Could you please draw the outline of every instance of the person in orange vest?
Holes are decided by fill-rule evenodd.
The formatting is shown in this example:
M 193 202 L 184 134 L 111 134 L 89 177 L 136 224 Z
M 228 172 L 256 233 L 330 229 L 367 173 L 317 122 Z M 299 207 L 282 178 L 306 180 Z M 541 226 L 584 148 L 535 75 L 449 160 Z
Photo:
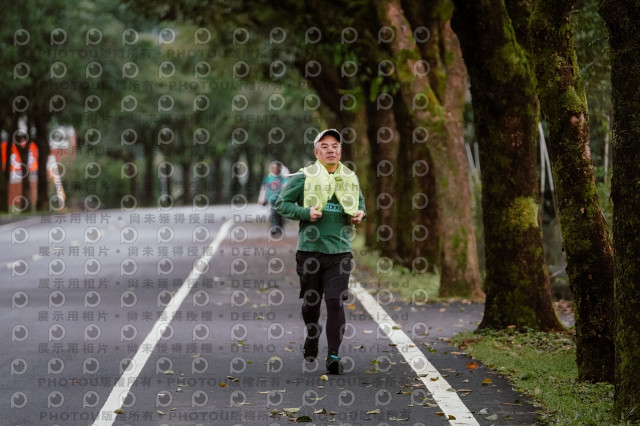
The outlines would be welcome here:
M 15 136 L 15 142 L 11 148 L 11 154 L 9 164 L 9 204 L 12 209 L 17 209 L 21 211 L 26 210 L 28 206 L 35 207 L 37 200 L 37 182 L 38 160 L 38 149 L 36 143 L 32 141 L 27 144 L 27 134 L 23 131 L 18 131 Z

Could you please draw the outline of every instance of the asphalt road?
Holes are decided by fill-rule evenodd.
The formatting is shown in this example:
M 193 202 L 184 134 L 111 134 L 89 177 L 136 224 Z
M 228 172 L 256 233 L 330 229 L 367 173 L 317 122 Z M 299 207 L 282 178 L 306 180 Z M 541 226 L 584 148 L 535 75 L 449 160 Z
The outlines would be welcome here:
M 346 372 L 342 376 L 325 376 L 326 340 L 321 340 L 319 363 L 307 363 L 301 358 L 304 336 L 294 259 L 297 223 L 288 222 L 284 238 L 274 241 L 267 236 L 267 211 L 258 205 L 213 207 L 198 211 L 190 208 L 118 210 L 39 216 L 0 226 L 1 340 L 0 425 L 284 425 L 305 415 L 315 425 L 429 425 L 452 424 L 508 425 L 535 424 L 535 408 L 500 376 L 439 340 L 460 331 L 475 329 L 482 315 L 482 306 L 457 304 L 406 304 L 385 292 L 369 296 L 372 285 L 354 282 L 347 308 L 347 328 L 341 350 Z

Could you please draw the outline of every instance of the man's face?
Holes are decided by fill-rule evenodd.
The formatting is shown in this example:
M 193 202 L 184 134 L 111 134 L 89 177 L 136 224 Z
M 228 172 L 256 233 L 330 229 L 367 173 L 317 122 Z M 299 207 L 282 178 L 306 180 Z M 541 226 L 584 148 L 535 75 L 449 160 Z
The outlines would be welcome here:
M 22 149 L 23 148 L 25 147 L 27 143 L 26 138 L 19 138 L 17 141 L 18 147 L 19 145 Z
M 316 148 L 314 149 L 314 153 L 318 161 L 326 167 L 330 171 L 336 167 L 341 158 L 341 146 L 339 141 L 334 136 L 326 135 L 318 142 Z

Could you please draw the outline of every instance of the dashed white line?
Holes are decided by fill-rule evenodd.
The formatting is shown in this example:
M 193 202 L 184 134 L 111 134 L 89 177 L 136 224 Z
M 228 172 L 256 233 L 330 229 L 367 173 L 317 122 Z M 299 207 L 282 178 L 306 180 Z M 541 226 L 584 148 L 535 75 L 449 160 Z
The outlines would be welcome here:
M 365 290 L 359 282 L 352 280 L 350 288 L 354 294 L 369 314 L 378 324 L 381 329 L 394 344 L 424 384 L 436 402 L 448 418 L 451 425 L 470 426 L 479 424 L 467 407 L 463 403 L 455 391 L 451 391 L 451 387 L 440 373 L 428 360 L 406 333 L 398 328 L 395 323 L 374 297 Z
M 170 324 L 175 314 L 190 291 L 192 286 L 204 271 L 194 266 L 189 275 L 175 294 L 154 326 L 139 347 L 140 348 L 131 361 L 131 368 L 124 371 L 120 379 L 112 390 L 108 398 L 99 413 L 97 418 L 92 426 L 111 426 L 116 419 L 115 410 L 121 408 L 122 401 L 141 372 L 144 366 L 153 352 L 160 338 L 162 329 Z M 222 225 L 215 238 L 211 243 L 205 253 L 196 263 L 210 262 L 233 222 L 229 220 Z

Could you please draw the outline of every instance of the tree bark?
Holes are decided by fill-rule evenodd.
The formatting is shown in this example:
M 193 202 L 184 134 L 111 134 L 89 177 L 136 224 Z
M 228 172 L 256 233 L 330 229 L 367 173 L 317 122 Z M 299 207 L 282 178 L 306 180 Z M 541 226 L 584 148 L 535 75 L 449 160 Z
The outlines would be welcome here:
M 183 184 L 182 205 L 188 205 L 192 204 L 193 200 L 192 182 L 191 175 L 192 165 L 189 161 L 183 160 L 181 163 L 182 172 L 183 180 Z
M 143 190 L 140 197 L 142 206 L 151 206 L 152 201 L 154 196 L 154 150 L 150 147 L 145 144 L 143 147 L 145 162 L 145 169 L 143 177 Z
M 614 363 L 613 254 L 606 222 L 599 206 L 590 151 L 590 134 L 586 96 L 580 76 L 574 44 L 571 14 L 575 5 L 572 1 L 538 0 L 530 20 L 530 39 L 532 43 L 532 55 L 537 81 L 537 92 L 549 130 L 549 150 L 555 182 L 563 245 L 566 255 L 568 279 L 573 296 L 575 317 L 578 375 L 578 380 L 594 382 L 614 382 Z
M 637 2 L 599 0 L 599 12 L 608 27 L 611 59 L 611 68 L 613 116 L 612 125 L 613 136 L 612 159 L 614 173 L 611 183 L 611 196 L 613 203 L 613 219 L 614 279 L 615 337 L 616 358 L 614 410 L 617 415 L 632 421 L 640 420 L 640 382 L 638 378 L 637 361 L 640 355 L 640 265 L 638 258 L 640 251 L 640 239 L 637 234 L 640 227 L 640 187 L 640 128 L 638 124 L 640 73 L 640 7 Z
M 433 39 L 441 44 L 437 48 L 429 46 L 434 41 L 428 40 L 425 49 L 427 54 L 445 51 L 446 60 L 439 58 L 430 60 L 438 68 L 429 70 L 423 69 L 422 57 L 417 43 L 412 42 L 411 26 L 398 0 L 379 0 L 376 4 L 381 25 L 395 29 L 395 36 L 388 45 L 396 60 L 399 87 L 398 106 L 401 140 L 405 148 L 399 151 L 408 163 L 401 169 L 407 189 L 397 192 L 401 199 L 397 207 L 411 212 L 413 228 L 405 239 L 412 238 L 397 247 L 422 247 L 426 244 L 419 239 L 426 228 L 432 247 L 435 241 L 439 252 L 429 260 L 436 262 L 441 271 L 440 297 L 461 296 L 479 300 L 484 296 L 481 287 L 475 235 L 472 220 L 469 181 L 465 158 L 462 128 L 462 112 L 466 79 L 460 51 L 452 31 L 447 31 L 447 15 L 440 10 L 446 10 L 446 0 L 431 4 L 427 15 L 431 22 L 415 20 L 414 27 L 427 26 L 436 33 Z M 411 249 L 409 261 L 414 262 L 426 254 Z M 433 73 L 439 94 L 434 90 L 428 76 Z M 407 6 L 419 9 L 418 3 L 406 1 Z M 425 108 L 419 107 L 427 98 L 429 103 Z M 425 159 L 429 168 L 427 173 L 423 172 Z M 430 133 L 422 142 L 424 129 Z M 399 223 L 406 223 L 399 213 Z
M 369 142 L 369 151 L 370 161 L 369 172 L 374 188 L 370 193 L 371 199 L 375 201 L 375 208 L 371 217 L 375 224 L 374 237 L 371 243 L 371 247 L 375 247 L 379 252 L 381 256 L 397 260 L 396 256 L 398 247 L 397 242 L 397 233 L 395 209 L 398 203 L 398 195 L 395 183 L 398 173 L 394 169 L 398 163 L 398 145 L 399 141 L 397 125 L 392 107 L 384 102 L 380 101 L 381 109 L 376 99 L 372 101 L 365 101 L 365 108 L 367 120 L 367 134 Z M 371 89 L 369 85 L 363 84 L 365 93 L 370 93 Z M 388 132 L 392 133 L 390 140 L 388 138 Z M 378 138 L 379 134 L 383 138 Z
M 532 75 L 524 49 L 517 42 L 503 0 L 480 0 L 472 1 L 454 0 L 455 8 L 452 25 L 460 41 L 470 79 L 476 133 L 480 147 L 480 161 L 482 165 L 482 202 L 486 249 L 485 312 L 480 327 L 501 329 L 510 326 L 518 328 L 554 331 L 563 329 L 552 306 L 546 265 L 544 259 L 537 188 L 536 151 L 538 108 Z
M 36 209 L 39 211 L 48 211 L 49 205 L 49 197 L 48 193 L 49 179 L 47 168 L 47 162 L 50 152 L 48 126 L 50 117 L 46 116 L 37 116 L 34 118 L 34 122 L 36 129 L 36 141 L 38 149 L 38 170 L 37 174 L 38 178 Z
M 367 220 L 359 226 L 363 230 L 358 232 L 364 234 L 365 240 L 365 247 L 375 249 L 377 245 L 376 230 L 379 222 L 378 215 L 379 211 L 376 207 L 375 201 L 377 193 L 376 187 L 378 183 L 373 165 L 373 149 L 368 132 L 370 120 L 368 116 L 369 107 L 366 107 L 358 109 L 354 117 L 354 121 L 351 126 L 356 134 L 356 139 L 352 144 L 351 150 L 352 160 L 356 167 L 356 173 L 359 179 L 361 190 L 365 199 L 367 211 Z M 364 100 L 366 106 L 368 104 L 367 100 Z
M 212 204 L 220 204 L 225 202 L 225 198 L 223 182 L 224 182 L 223 172 L 222 168 L 223 164 L 219 155 L 215 155 L 211 161 L 212 163 L 212 171 L 211 178 L 207 178 L 212 180 L 213 192 L 214 195 L 211 201 Z

